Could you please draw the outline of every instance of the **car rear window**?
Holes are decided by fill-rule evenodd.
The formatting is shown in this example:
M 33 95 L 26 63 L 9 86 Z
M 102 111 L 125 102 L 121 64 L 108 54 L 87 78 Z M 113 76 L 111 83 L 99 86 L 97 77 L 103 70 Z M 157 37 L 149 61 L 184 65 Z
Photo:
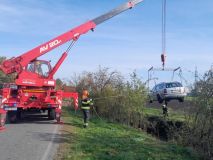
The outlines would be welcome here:
M 182 87 L 182 84 L 180 83 L 166 83 L 166 88 L 180 87 Z

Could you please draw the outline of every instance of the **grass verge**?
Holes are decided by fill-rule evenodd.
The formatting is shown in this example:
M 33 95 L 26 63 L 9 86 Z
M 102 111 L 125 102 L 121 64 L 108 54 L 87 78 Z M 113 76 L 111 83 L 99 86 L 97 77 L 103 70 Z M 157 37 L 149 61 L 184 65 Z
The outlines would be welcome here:
M 185 121 L 185 118 L 186 114 L 182 112 L 173 110 L 172 108 L 168 108 L 168 112 L 169 116 L 167 118 L 168 120 L 181 121 Z M 145 107 L 144 110 L 144 114 L 147 116 L 158 116 L 162 118 L 163 118 L 162 109 L 163 108 L 157 108 Z
M 185 148 L 169 142 L 163 142 L 155 138 L 150 136 L 145 133 L 135 129 L 124 126 L 118 124 L 110 123 L 93 118 L 90 121 L 89 126 L 86 130 L 82 126 L 82 118 L 81 114 L 76 114 L 64 107 L 63 114 L 64 126 L 62 135 L 66 136 L 64 143 L 60 147 L 55 159 L 72 160 L 169 160 L 173 159 L 178 160 L 194 160 L 198 159 L 194 152 L 189 148 Z

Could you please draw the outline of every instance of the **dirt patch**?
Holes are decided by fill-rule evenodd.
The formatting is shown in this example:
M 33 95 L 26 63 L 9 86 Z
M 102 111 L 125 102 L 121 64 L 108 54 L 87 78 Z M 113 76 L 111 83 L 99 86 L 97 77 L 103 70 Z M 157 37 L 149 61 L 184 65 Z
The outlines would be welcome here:
M 187 100 L 183 102 L 179 102 L 179 101 L 174 100 L 169 102 L 168 103 L 168 107 L 173 109 L 175 111 L 180 111 L 188 113 L 192 112 L 197 106 L 196 105 L 193 101 L 187 101 Z M 155 101 L 156 102 L 151 103 L 147 103 L 146 106 L 146 107 L 151 108 L 161 108 L 162 104 L 159 103 Z
M 160 139 L 165 141 L 176 138 L 176 137 L 183 126 L 184 128 L 184 122 L 171 120 L 167 120 L 161 117 L 157 116 L 149 116 L 145 118 L 141 124 L 140 128 L 144 130 L 149 134 L 153 134 L 151 135 L 158 137 Z

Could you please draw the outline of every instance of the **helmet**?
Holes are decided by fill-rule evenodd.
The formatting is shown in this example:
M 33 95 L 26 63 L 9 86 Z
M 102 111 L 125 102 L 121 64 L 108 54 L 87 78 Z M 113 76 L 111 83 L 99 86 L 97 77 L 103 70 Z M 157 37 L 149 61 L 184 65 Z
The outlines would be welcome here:
M 37 65 L 40 65 L 41 63 L 41 62 L 37 60 L 38 61 L 35 61 L 36 66 Z

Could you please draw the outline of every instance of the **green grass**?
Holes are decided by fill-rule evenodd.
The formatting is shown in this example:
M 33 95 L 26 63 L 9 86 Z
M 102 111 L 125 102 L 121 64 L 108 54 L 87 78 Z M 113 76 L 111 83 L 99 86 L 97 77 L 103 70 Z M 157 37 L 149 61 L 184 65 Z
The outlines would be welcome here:
M 108 123 L 104 121 L 93 118 L 90 121 L 89 126 L 86 130 L 82 126 L 82 118 L 81 114 L 75 114 L 67 109 L 64 109 L 63 118 L 65 124 L 64 128 L 69 128 L 66 131 L 66 151 L 61 158 L 65 160 L 71 159 L 72 160 L 169 160 L 173 159 L 178 160 L 194 160 L 198 159 L 193 153 L 191 149 L 182 147 L 171 143 L 163 142 L 154 138 L 139 130 L 120 125 L 118 124 Z
M 168 115 L 168 120 L 181 121 L 185 121 L 185 114 L 179 111 L 175 111 L 171 108 L 168 108 L 169 116 Z M 163 108 L 144 108 L 144 114 L 147 116 L 158 116 L 163 118 L 162 109 Z
M 197 97 L 187 96 L 185 98 L 186 101 L 195 101 Z

